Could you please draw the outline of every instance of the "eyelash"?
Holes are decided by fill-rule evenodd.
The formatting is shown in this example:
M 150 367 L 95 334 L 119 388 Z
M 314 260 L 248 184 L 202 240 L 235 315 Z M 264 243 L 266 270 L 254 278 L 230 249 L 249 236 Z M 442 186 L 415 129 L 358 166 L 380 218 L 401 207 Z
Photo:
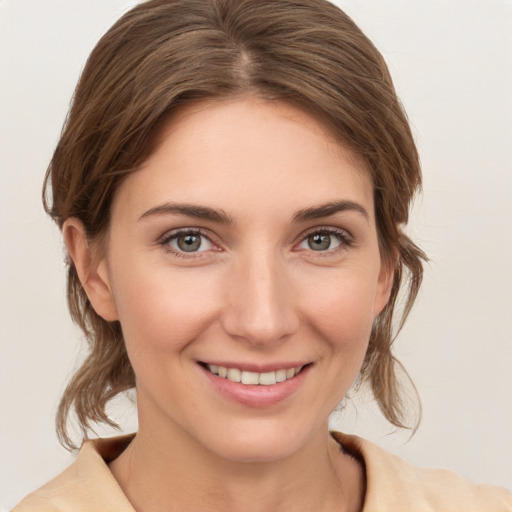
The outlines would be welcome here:
M 311 235 L 326 235 L 335 237 L 340 242 L 339 246 L 332 249 L 328 249 L 324 251 L 316 251 L 312 249 L 308 250 L 317 257 L 326 257 L 330 255 L 336 254 L 354 245 L 354 238 L 346 230 L 330 227 L 317 227 L 305 233 L 301 234 L 298 239 L 300 243 L 304 243 Z M 164 248 L 169 253 L 181 258 L 196 258 L 201 257 L 202 253 L 207 251 L 191 252 L 178 251 L 171 247 L 170 243 L 181 236 L 187 235 L 198 236 L 206 238 L 211 244 L 216 245 L 211 239 L 211 235 L 207 232 L 198 228 L 186 228 L 166 233 L 157 243 Z M 294 243 L 295 247 L 298 244 Z

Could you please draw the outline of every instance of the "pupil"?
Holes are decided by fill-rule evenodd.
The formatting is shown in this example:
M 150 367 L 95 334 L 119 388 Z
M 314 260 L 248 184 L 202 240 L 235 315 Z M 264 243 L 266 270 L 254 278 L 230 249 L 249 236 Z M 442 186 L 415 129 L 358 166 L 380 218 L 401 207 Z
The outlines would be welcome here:
M 178 244 L 179 248 L 185 252 L 192 252 L 196 251 L 200 248 L 201 244 L 201 237 L 194 235 L 186 235 L 178 238 Z
M 330 245 L 330 235 L 322 234 L 316 234 L 308 237 L 308 244 L 312 250 L 319 251 L 329 249 Z

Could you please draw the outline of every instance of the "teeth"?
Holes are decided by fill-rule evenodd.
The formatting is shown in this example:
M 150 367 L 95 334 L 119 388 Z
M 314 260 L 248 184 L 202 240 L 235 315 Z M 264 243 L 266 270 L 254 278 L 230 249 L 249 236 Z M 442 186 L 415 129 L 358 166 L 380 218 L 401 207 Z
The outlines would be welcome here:
M 303 367 L 301 366 L 295 368 L 281 369 L 274 371 L 262 373 L 243 371 L 237 368 L 229 368 L 216 365 L 212 365 L 208 364 L 207 367 L 212 374 L 219 375 L 219 377 L 226 378 L 234 382 L 249 385 L 272 385 L 292 378 L 301 371 Z
M 276 378 L 276 382 L 282 382 L 286 380 L 287 379 L 286 370 L 284 369 L 280 369 L 282 370 L 278 370 L 275 372 Z
M 235 382 L 239 382 L 241 381 L 242 373 L 239 369 L 233 368 L 229 368 L 227 371 L 227 379 L 232 381 Z
M 255 385 L 259 384 L 259 374 L 256 372 L 242 371 L 241 377 L 241 381 L 243 384 L 250 385 Z
M 276 376 L 276 372 L 272 371 L 274 372 L 268 372 L 259 374 L 259 384 L 262 385 L 271 385 L 275 384 L 277 379 Z

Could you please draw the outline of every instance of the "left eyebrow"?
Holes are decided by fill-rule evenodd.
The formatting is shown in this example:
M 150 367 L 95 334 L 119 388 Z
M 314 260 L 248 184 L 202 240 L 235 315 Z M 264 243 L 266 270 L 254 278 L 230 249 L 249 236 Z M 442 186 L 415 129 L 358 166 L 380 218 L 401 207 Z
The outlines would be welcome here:
M 208 207 L 190 204 L 172 203 L 165 203 L 150 209 L 140 216 L 139 221 L 149 217 L 169 215 L 182 215 L 198 219 L 211 221 L 221 224 L 230 225 L 234 224 L 234 220 L 225 212 L 222 210 L 218 210 Z
M 327 217 L 339 212 L 350 211 L 354 211 L 361 214 L 368 223 L 370 218 L 368 213 L 364 207 L 357 203 L 350 201 L 341 200 L 327 203 L 321 205 L 300 210 L 293 215 L 293 222 L 301 222 Z

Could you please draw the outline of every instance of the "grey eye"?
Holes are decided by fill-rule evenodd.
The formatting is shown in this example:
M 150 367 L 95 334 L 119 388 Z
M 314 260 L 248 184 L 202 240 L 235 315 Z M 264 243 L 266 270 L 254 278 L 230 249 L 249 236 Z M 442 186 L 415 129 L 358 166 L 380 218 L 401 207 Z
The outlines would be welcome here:
M 331 248 L 332 240 L 333 236 L 329 234 L 321 233 L 316 233 L 318 234 L 313 234 L 307 237 L 307 244 L 309 248 L 315 251 L 323 251 L 327 250 Z
M 188 233 L 182 233 L 174 235 L 168 242 L 173 249 L 178 252 L 186 253 L 203 252 L 211 249 L 213 245 L 207 237 L 199 233 L 190 232 Z
M 342 244 L 347 242 L 343 241 L 343 235 L 336 232 L 319 231 L 310 234 L 303 239 L 299 246 L 302 249 L 311 250 L 316 252 L 329 251 L 340 247 Z
M 194 252 L 200 249 L 202 242 L 201 237 L 197 235 L 185 235 L 177 238 L 177 244 L 179 249 L 185 252 Z

